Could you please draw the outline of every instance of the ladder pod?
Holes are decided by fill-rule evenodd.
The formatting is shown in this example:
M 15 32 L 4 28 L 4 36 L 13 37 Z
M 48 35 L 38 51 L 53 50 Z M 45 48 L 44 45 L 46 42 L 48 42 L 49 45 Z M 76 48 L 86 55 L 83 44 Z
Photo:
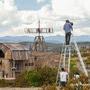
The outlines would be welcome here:
M 68 73 L 71 73 L 70 72 L 70 65 L 71 53 L 71 46 L 69 45 L 70 46 L 65 46 L 65 50 L 66 48 L 64 59 L 65 59 L 64 62 L 65 67 L 63 68 L 67 68 Z M 69 74 L 68 75 L 68 81 L 69 79 Z M 68 51 L 67 52 L 67 50 L 68 50 Z
M 64 50 L 64 55 L 63 66 L 65 69 L 65 65 L 66 53 L 66 48 L 67 50 L 66 46 Z
M 70 65 L 71 53 L 71 48 L 69 46 L 69 53 L 68 64 L 68 73 L 70 73 Z M 68 81 L 69 79 L 69 74 L 68 76 Z
M 58 72 L 57 72 L 57 77 L 56 77 L 56 86 L 58 84 L 58 79 L 59 79 L 59 71 L 60 71 L 60 67 L 62 67 L 63 63 L 62 63 L 62 57 L 63 57 L 62 55 L 63 55 L 62 53 L 65 52 L 63 51 L 63 47 L 61 51 L 60 60 L 59 59 Z M 60 86 L 60 83 L 59 83 L 59 86 Z M 62 65 L 61 65 L 62 64 Z M 60 81 L 59 81 L 60 82 Z
M 60 83 L 59 78 L 60 80 L 59 71 L 60 73 L 60 68 L 62 68 L 63 67 L 68 69 L 68 74 L 70 71 L 70 62 L 71 50 L 69 46 L 67 46 L 63 45 L 61 53 L 61 55 L 59 63 L 58 71 L 56 81 L 56 86 L 59 80 L 59 84 L 60 87 Z M 68 60 L 64 60 L 66 59 L 67 50 L 68 48 Z M 66 61 L 68 61 L 67 68 L 66 65 Z M 69 74 L 68 76 L 68 81 L 69 79 Z M 63 62 L 62 60 L 63 58 Z M 63 54 L 63 53 L 64 53 L 65 54 Z M 63 56 L 64 55 L 64 58 Z M 62 65 L 63 65 L 63 66 L 62 67 Z
M 78 56 L 79 59 L 83 70 L 84 70 L 85 75 L 88 76 L 88 72 L 87 71 L 84 63 L 80 52 L 77 44 L 75 40 L 76 39 L 73 39 L 74 43 Z M 73 36 L 73 35 L 72 34 L 72 36 Z
M 78 57 L 79 58 L 82 67 L 86 76 L 88 76 L 88 74 L 84 64 L 85 65 L 81 56 L 81 53 L 80 52 L 77 44 L 75 40 L 73 40 L 74 41 L 75 49 L 77 51 Z M 65 65 L 66 63 L 65 62 L 66 60 L 65 59 L 66 59 L 66 49 L 67 49 L 67 46 L 65 47 L 65 49 L 62 48 L 61 57 L 59 62 L 58 73 L 57 74 L 56 84 L 58 82 L 58 79 L 59 78 L 58 75 L 59 75 L 60 66 L 62 64 L 62 53 L 64 53 L 64 60 L 63 60 L 63 65 L 65 69 Z M 70 53 L 68 55 L 70 55 L 68 56 L 68 74 L 70 71 L 71 48 L 68 46 L 69 52 L 68 53 Z M 60 86 L 60 81 L 59 81 L 59 86 Z M 68 75 L 68 79 L 69 79 L 69 75 Z M 63 51 L 64 50 L 64 51 Z

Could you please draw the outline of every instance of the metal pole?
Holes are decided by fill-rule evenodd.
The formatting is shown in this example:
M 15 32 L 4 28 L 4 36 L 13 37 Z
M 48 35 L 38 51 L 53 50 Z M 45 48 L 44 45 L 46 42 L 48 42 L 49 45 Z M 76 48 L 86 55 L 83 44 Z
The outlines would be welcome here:
M 88 72 L 87 71 L 84 63 L 80 52 L 77 44 L 75 40 L 73 40 L 74 42 L 75 47 L 78 55 L 78 57 L 82 66 L 82 68 L 86 76 L 88 76 Z M 72 36 L 73 36 L 73 35 L 72 34 Z
M 76 42 L 74 42 L 75 44 L 76 50 L 81 64 L 86 76 L 88 76 L 87 69 L 86 71 L 85 65 L 81 56 L 81 54 L 78 47 Z
M 12 69 L 13 75 L 12 75 L 14 79 L 15 77 L 15 60 L 13 60 L 13 65 Z
M 71 47 L 69 47 L 69 53 L 68 64 L 68 73 L 70 73 L 70 65 L 71 53 Z M 68 74 L 68 78 L 69 80 L 69 76 Z
M 65 69 L 65 65 L 66 53 L 66 48 L 65 46 L 64 55 L 63 66 Z

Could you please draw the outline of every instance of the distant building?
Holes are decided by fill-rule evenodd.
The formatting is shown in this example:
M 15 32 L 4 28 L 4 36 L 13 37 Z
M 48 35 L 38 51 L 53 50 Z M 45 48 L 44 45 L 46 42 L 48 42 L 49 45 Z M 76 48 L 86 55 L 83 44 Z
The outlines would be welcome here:
M 30 52 L 29 48 L 30 49 L 29 45 L 15 44 L 2 44 L 1 42 L 0 47 L 0 78 L 16 78 L 14 77 L 18 76 L 18 74 L 22 72 L 26 69 L 27 71 L 27 69 L 31 69 L 33 66 L 34 65 L 32 59 L 30 59 L 31 50 Z

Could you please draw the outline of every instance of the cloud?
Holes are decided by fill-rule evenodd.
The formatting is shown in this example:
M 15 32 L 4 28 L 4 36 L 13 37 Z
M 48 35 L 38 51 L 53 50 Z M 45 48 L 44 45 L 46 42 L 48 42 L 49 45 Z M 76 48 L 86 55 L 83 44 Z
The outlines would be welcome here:
M 1 0 L 0 3 L 0 11 L 5 10 L 16 10 L 17 8 L 14 2 L 16 0 Z
M 44 0 L 37 0 L 38 3 L 42 3 L 46 1 Z
M 38 11 L 38 16 L 43 17 L 53 16 L 52 15 L 51 6 L 48 4 L 47 4 L 44 6 L 39 10 Z
M 70 20 L 74 22 L 74 29 L 75 29 L 73 33 L 75 34 L 73 35 L 90 35 L 90 30 L 89 32 L 90 26 L 90 8 L 89 10 L 90 4 L 90 0 L 83 0 L 83 3 L 82 0 L 51 0 L 51 3 L 48 3 L 44 5 L 38 10 L 20 10 L 20 12 L 15 4 L 15 0 L 4 0 L 4 3 L 3 0 L 1 1 L 0 2 L 0 27 L 5 30 L 2 31 L 1 34 L 8 35 L 24 35 L 24 31 L 23 28 L 30 27 L 36 27 L 38 26 L 37 22 L 38 24 L 38 19 L 42 20 L 41 21 L 41 27 L 53 27 L 55 32 L 54 35 L 61 34 L 59 35 L 64 35 L 63 26 L 63 25 L 65 22 L 65 20 L 69 18 Z M 45 2 L 45 0 L 37 0 L 38 3 Z
M 88 1 L 84 0 L 83 1 L 81 0 L 68 0 L 70 1 L 66 0 L 52 0 L 52 5 L 53 11 L 56 12 L 54 13 L 64 16 L 62 15 L 67 16 L 71 17 L 69 16 L 80 17 L 85 17 L 84 13 L 85 15 L 85 13 L 90 15 L 90 8 L 89 10 L 90 6 L 90 0 L 86 0 Z

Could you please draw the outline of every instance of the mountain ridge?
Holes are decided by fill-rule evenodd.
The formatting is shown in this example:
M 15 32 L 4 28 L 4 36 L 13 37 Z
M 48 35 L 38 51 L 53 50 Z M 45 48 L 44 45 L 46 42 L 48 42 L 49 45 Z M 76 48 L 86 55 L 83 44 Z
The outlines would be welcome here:
M 15 42 L 17 43 L 20 42 L 33 42 L 34 41 L 34 37 L 30 36 L 3 36 L 5 37 L 0 37 L 0 41 L 1 43 L 6 42 L 11 42 L 9 43 L 13 42 L 11 43 Z M 45 37 L 45 42 L 56 43 L 63 43 L 64 41 L 64 36 L 60 36 L 58 35 L 56 36 L 51 36 Z M 80 36 L 74 36 L 73 39 L 74 39 L 78 42 L 90 42 L 90 36 L 88 35 L 84 35 Z

